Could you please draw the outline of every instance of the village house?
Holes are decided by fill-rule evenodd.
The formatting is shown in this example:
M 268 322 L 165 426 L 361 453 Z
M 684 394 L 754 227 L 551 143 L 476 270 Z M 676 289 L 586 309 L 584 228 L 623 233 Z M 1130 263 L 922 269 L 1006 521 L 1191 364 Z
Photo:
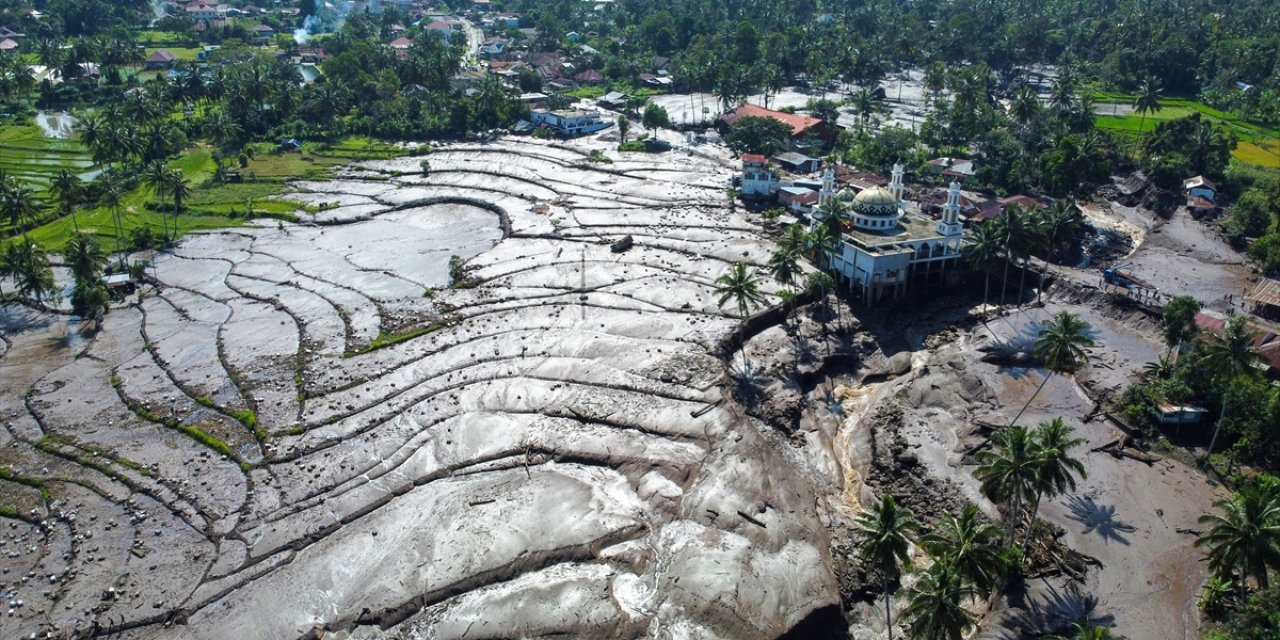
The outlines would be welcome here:
M 598 85 L 604 82 L 605 78 L 596 69 L 588 69 L 574 76 L 574 80 L 581 84 L 581 85 L 592 86 Z
M 555 131 L 558 135 L 572 137 L 591 133 L 602 130 L 608 127 L 610 123 L 603 121 L 597 111 L 564 111 L 534 110 L 531 115 L 532 122 L 536 125 L 545 126 Z
M 818 204 L 820 197 L 819 191 L 806 187 L 797 185 L 783 185 L 778 188 L 777 195 L 779 204 L 792 211 L 801 214 L 810 214 Z
M 156 51 L 144 60 L 146 70 L 161 70 L 171 68 L 178 58 L 175 55 L 165 50 L 161 49 Z
M 460 29 L 460 25 L 456 21 L 450 20 L 436 20 L 424 26 L 426 32 L 431 33 L 447 40 L 455 30 Z
M 255 43 L 264 44 L 266 43 L 275 36 L 275 30 L 271 27 L 264 24 L 259 24 L 253 27 L 252 32 Z
M 746 117 L 761 117 L 776 120 L 788 126 L 791 130 L 790 145 L 793 150 L 815 146 L 824 146 L 834 140 L 832 132 L 824 120 L 807 116 L 776 111 L 748 103 L 745 103 L 719 117 L 718 124 L 723 131 L 727 131 L 737 120 Z
M 1184 180 L 1184 190 L 1186 197 L 1186 206 L 1194 214 L 1210 213 L 1217 208 L 1216 198 L 1217 190 L 1213 182 L 1203 176 L 1196 176 Z
M 19 47 L 19 43 L 15 40 L 11 38 L 0 39 L 0 51 L 8 52 L 15 50 Z
M 604 108 L 617 111 L 625 109 L 629 96 L 623 93 L 615 91 L 612 91 L 596 100 L 596 104 Z
M 841 235 L 837 248 L 830 255 L 830 265 L 837 274 L 837 281 L 868 303 L 903 297 L 910 291 L 943 284 L 957 276 L 955 266 L 961 258 L 963 227 L 960 220 L 960 184 L 955 182 L 951 184 L 942 217 L 936 221 L 920 213 L 918 207 L 904 199 L 903 166 L 895 164 L 888 188 L 876 187 L 864 190 L 849 198 L 847 192 L 837 192 L 834 170 L 828 168 L 825 172 L 813 223 L 818 224 L 822 208 L 829 199 L 838 198 L 849 200 L 852 220 Z
M 786 170 L 796 174 L 808 174 L 817 172 L 821 165 L 821 160 L 814 158 L 795 152 L 786 152 L 775 155 L 772 159 Z
M 412 40 L 405 37 L 401 37 L 392 41 L 386 45 L 388 48 L 392 49 L 398 59 L 403 60 L 407 59 L 409 50 L 413 44 Z

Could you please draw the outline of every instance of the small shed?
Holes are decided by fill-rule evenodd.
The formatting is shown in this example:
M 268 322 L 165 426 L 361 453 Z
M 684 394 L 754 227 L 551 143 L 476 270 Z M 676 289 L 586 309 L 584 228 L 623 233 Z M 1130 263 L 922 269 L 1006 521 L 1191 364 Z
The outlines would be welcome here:
M 1253 310 L 1258 316 L 1273 318 L 1280 318 L 1280 280 L 1269 278 L 1262 278 L 1246 297 L 1246 301 L 1253 306 Z
M 161 49 L 156 51 L 145 59 L 145 65 L 147 70 L 158 70 L 167 69 L 171 67 L 177 59 L 175 55 L 165 50 Z
M 1208 410 L 1200 407 L 1177 405 L 1167 402 L 1162 402 L 1157 409 L 1157 421 L 1161 424 L 1181 425 L 1186 424 L 1200 424 Z
M 615 110 L 625 109 L 628 98 L 626 94 L 616 91 L 611 91 L 597 100 L 598 105 L 605 108 Z
M 1216 203 L 1216 187 L 1213 182 L 1203 176 L 1195 176 L 1184 180 L 1184 190 L 1189 201 L 1194 198 L 1202 198 L 1212 203 Z
M 821 160 L 796 152 L 785 152 L 773 156 L 773 160 L 791 172 L 801 174 L 808 174 L 816 172 L 820 168 Z

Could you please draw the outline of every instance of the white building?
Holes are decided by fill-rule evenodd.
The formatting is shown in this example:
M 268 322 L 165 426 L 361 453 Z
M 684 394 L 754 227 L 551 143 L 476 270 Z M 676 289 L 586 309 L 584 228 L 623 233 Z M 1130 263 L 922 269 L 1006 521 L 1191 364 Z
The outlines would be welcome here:
M 920 213 L 918 204 L 903 201 L 903 166 L 895 165 L 889 188 L 875 187 L 861 191 L 851 198 L 851 223 L 841 235 L 837 248 L 830 256 L 830 264 L 839 282 L 858 294 L 867 303 L 904 296 L 909 288 L 943 283 L 949 269 L 960 259 L 963 239 L 963 228 L 960 222 L 960 185 L 952 181 L 941 219 L 936 221 Z M 818 213 L 829 198 L 849 198 L 849 191 L 835 192 L 835 174 L 828 168 L 824 173 Z
M 741 158 L 743 165 L 743 171 L 737 185 L 743 197 L 771 197 L 778 193 L 780 186 L 780 178 L 769 169 L 768 160 L 765 156 L 757 154 L 743 154 Z
M 555 130 L 558 134 L 566 136 L 575 136 L 588 134 L 607 128 L 610 124 L 602 120 L 599 113 L 594 111 L 562 111 L 534 110 L 531 115 L 532 122 L 536 125 L 545 125 Z

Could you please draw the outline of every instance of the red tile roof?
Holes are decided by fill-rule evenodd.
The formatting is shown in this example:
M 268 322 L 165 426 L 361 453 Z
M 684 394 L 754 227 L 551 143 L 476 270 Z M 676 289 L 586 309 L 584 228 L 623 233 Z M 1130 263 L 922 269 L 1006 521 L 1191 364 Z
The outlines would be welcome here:
M 800 135 L 824 123 L 821 119 L 771 110 L 753 104 L 745 103 L 737 108 L 723 115 L 720 120 L 730 126 L 737 120 L 744 117 L 763 117 L 777 120 L 791 127 L 793 136 Z
M 743 154 L 740 159 L 745 163 L 751 162 L 763 164 L 767 162 L 767 158 L 763 155 L 757 154 Z

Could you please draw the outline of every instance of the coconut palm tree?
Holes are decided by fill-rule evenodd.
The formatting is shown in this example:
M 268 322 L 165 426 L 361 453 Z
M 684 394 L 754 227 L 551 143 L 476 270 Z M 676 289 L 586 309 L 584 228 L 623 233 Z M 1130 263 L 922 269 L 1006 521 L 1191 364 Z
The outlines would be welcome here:
M 851 220 L 849 203 L 843 199 L 836 197 L 831 197 L 819 209 L 823 224 L 828 227 L 833 237 L 837 238 L 844 233 L 846 227 Z
M 1092 328 L 1087 322 L 1068 312 L 1063 311 L 1053 317 L 1041 330 L 1033 348 L 1033 354 L 1043 362 L 1045 370 L 1044 378 L 1033 394 L 1009 424 L 1015 424 L 1041 391 L 1053 373 L 1068 375 L 1074 374 L 1088 362 L 1088 349 L 1096 344 L 1090 335 Z
M 798 254 L 794 251 L 780 248 L 769 258 L 768 267 L 770 276 L 779 284 L 794 291 L 796 283 L 796 277 L 802 273 L 798 260 Z
M 95 238 L 91 235 L 75 232 L 64 247 L 63 254 L 66 265 L 71 271 L 76 284 L 97 282 L 101 271 L 108 259 Z
M 797 255 L 802 254 L 807 251 L 808 241 L 806 231 L 803 226 L 798 223 L 794 223 L 786 227 L 779 241 L 779 246 L 780 250 L 791 252 Z
M 879 577 L 884 595 L 886 624 L 890 640 L 892 640 L 891 595 L 889 584 L 898 580 L 903 567 L 911 565 L 908 554 L 909 542 L 906 536 L 917 529 L 917 524 L 910 510 L 900 509 L 892 495 L 886 495 L 857 517 L 855 536 L 862 558 Z
M 1265 489 L 1256 483 L 1248 483 L 1233 495 L 1230 500 L 1219 500 L 1214 505 L 1222 513 L 1202 516 L 1198 522 L 1213 526 L 1195 542 L 1197 547 L 1207 547 L 1209 551 L 1206 558 L 1215 574 L 1225 580 L 1234 580 L 1242 593 L 1245 589 L 1247 577 L 1253 577 L 1259 589 L 1269 588 L 1268 570 L 1280 569 L 1280 493 L 1274 488 Z
M 1002 533 L 999 527 L 983 520 L 981 514 L 973 504 L 966 504 L 958 517 L 949 513 L 944 515 L 934 530 L 919 539 L 919 543 L 935 560 L 949 565 L 961 582 L 983 592 L 988 592 L 995 587 L 1004 571 L 1004 559 L 999 546 Z
M 1248 328 L 1246 319 L 1242 316 L 1233 315 L 1225 321 L 1221 335 L 1206 344 L 1199 363 L 1208 369 L 1219 380 L 1224 392 L 1220 413 L 1205 459 L 1211 454 L 1215 446 L 1228 409 L 1227 394 L 1231 381 L 1238 377 L 1255 375 L 1257 371 L 1255 367 L 1261 357 L 1254 345 L 1254 337 Z
M 1034 90 L 1029 86 L 1024 85 L 1015 92 L 1012 98 L 1009 111 L 1011 116 L 1015 122 L 1024 127 L 1033 121 L 1040 108 L 1039 100 Z
M 119 212 L 123 201 L 123 194 L 121 186 L 112 178 L 105 174 L 100 180 L 101 184 L 99 191 L 101 204 L 111 212 L 116 239 L 116 247 L 120 269 L 124 268 L 124 258 L 125 242 L 123 220 Z
M 816 225 L 806 233 L 806 249 L 813 258 L 814 262 L 820 267 L 825 269 L 829 265 L 830 255 L 836 248 L 836 237 L 826 225 Z
M 1006 543 L 1012 546 L 1014 530 L 1027 501 L 1033 497 L 1038 480 L 1037 475 L 1039 470 L 1033 439 L 1024 427 L 1013 425 L 995 432 L 991 439 L 992 447 L 976 454 L 978 466 L 973 475 L 979 480 L 982 492 L 993 501 L 1006 506 Z
M 1081 623 L 1077 622 L 1072 624 L 1072 634 L 1070 638 L 1059 635 L 1051 636 L 1045 640 L 1112 640 L 1113 637 L 1108 627 L 1086 623 Z
M 1159 80 L 1153 76 L 1148 76 L 1141 84 L 1131 106 L 1141 115 L 1139 131 L 1139 140 L 1145 129 L 1145 120 L 1148 113 L 1157 113 L 1163 109 L 1159 101 L 1162 94 L 1161 86 Z
M 16 291 L 20 297 L 41 307 L 46 299 L 56 298 L 58 289 L 45 251 L 36 243 L 30 241 L 24 236 L 21 240 L 8 245 L 3 256 L 3 273 L 14 278 Z
M 1069 451 L 1086 443 L 1085 439 L 1073 437 L 1073 429 L 1065 425 L 1061 417 L 1039 423 L 1032 433 L 1033 451 L 1036 467 L 1033 501 L 1029 525 L 1023 539 L 1022 546 L 1025 551 L 1038 512 L 1038 508 L 1043 498 L 1052 498 L 1069 490 L 1075 491 L 1077 476 L 1082 479 L 1087 478 L 1087 473 L 1081 461 L 1073 457 Z
M 174 202 L 173 215 L 173 235 L 170 239 L 176 239 L 178 232 L 178 217 L 183 208 L 183 201 L 193 194 L 189 181 L 184 176 L 182 169 L 178 168 L 172 168 L 165 172 L 164 179 L 167 191 L 172 197 Z
M 40 207 L 33 190 L 24 184 L 14 181 L 0 193 L 0 214 L 15 228 L 21 227 L 24 232 L 34 226 Z
M 1002 242 L 996 226 L 991 224 L 984 224 L 976 227 L 969 236 L 969 243 L 965 245 L 963 252 L 966 259 L 972 267 L 983 272 L 985 282 L 984 287 L 983 308 L 987 306 L 989 298 L 989 290 L 991 270 L 1000 258 Z
M 1073 205 L 1064 200 L 1059 200 L 1054 202 L 1038 216 L 1037 222 L 1038 232 L 1045 241 L 1044 245 L 1046 249 L 1046 269 L 1041 273 L 1040 282 L 1037 291 L 1037 302 L 1039 302 L 1044 286 L 1044 279 L 1048 272 L 1049 261 L 1058 251 L 1062 247 L 1063 243 L 1075 238 L 1080 234 L 1084 227 L 1083 219 Z
M 722 308 L 731 300 L 735 303 L 741 320 L 739 324 L 741 347 L 744 365 L 749 372 L 750 367 L 746 351 L 745 334 L 746 321 L 752 308 L 764 303 L 764 295 L 760 290 L 756 276 L 750 271 L 745 263 L 736 262 L 729 272 L 723 274 L 716 279 L 716 292 L 718 296 L 718 306 Z
M 903 614 L 910 636 L 913 640 L 961 640 L 965 631 L 974 626 L 974 616 L 961 605 L 967 599 L 975 596 L 976 592 L 961 579 L 955 570 L 946 561 L 940 561 L 919 575 L 917 583 L 908 590 L 908 604 Z
M 1004 209 L 1003 214 L 992 221 L 1003 246 L 1003 253 L 1005 261 L 1001 292 L 1001 305 L 1004 306 L 1007 289 L 1007 273 L 1011 262 L 1019 260 L 1028 255 L 1034 240 L 1035 234 L 1034 228 L 1030 225 L 1030 219 L 1027 213 L 1017 204 L 1012 204 Z
M 49 186 L 49 191 L 57 203 L 58 209 L 61 215 L 70 215 L 73 221 L 74 230 L 79 233 L 78 219 L 76 215 L 76 210 L 84 196 L 84 185 L 80 178 L 70 170 L 63 168 L 52 179 Z

